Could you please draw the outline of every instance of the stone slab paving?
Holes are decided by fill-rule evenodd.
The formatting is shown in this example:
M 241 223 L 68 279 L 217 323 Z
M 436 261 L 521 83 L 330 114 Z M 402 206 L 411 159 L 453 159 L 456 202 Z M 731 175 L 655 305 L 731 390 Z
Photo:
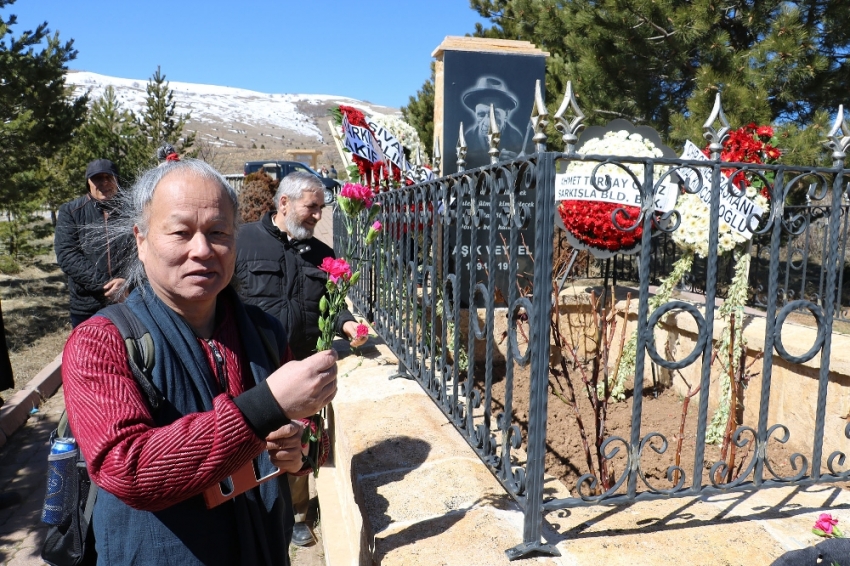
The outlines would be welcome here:
M 814 545 L 822 540 L 810 531 L 820 512 L 828 511 L 846 523 L 850 523 L 850 498 L 845 490 L 834 486 L 816 486 L 806 489 L 793 487 L 769 489 L 753 493 L 726 494 L 704 498 L 688 498 L 642 502 L 622 507 L 595 506 L 548 514 L 548 518 L 557 533 L 550 535 L 563 553 L 564 564 L 649 565 L 679 563 L 711 566 L 769 564 L 787 551 Z
M 364 357 L 344 356 L 340 363 L 339 393 L 333 403 L 335 463 L 318 487 L 322 508 L 340 507 L 335 520 L 323 523 L 326 531 L 351 539 L 331 550 L 326 539 L 326 557 L 340 557 L 330 564 L 443 565 L 509 564 L 503 551 L 522 541 L 522 512 L 416 382 L 389 378 L 396 370 L 397 361 L 383 344 L 373 338 L 361 351 Z M 810 531 L 819 514 L 828 510 L 846 526 L 850 521 L 850 494 L 837 485 L 773 488 L 751 493 L 725 494 L 702 498 L 680 498 L 634 503 L 622 506 L 592 506 L 548 513 L 543 538 L 561 551 L 561 557 L 537 557 L 513 563 L 573 565 L 636 565 L 689 564 L 709 566 L 768 565 L 787 551 L 814 545 L 821 540 Z M 566 489 L 553 478 L 546 478 L 546 492 L 564 498 Z M 347 519 L 356 526 L 338 523 Z M 356 514 L 362 521 L 349 520 Z
M 316 226 L 314 233 L 314 237 L 315 237 L 329 246 L 333 248 L 333 205 L 324 207 L 322 218 Z
M 47 458 L 49 451 L 48 439 L 51 431 L 57 426 L 59 417 L 64 409 L 64 401 L 60 390 L 44 402 L 28 420 L 8 438 L 7 444 L 0 449 L 0 565 L 12 566 L 42 565 L 40 550 L 47 528 L 40 520 L 41 509 L 45 493 Z
M 333 532 L 353 537 L 333 564 L 461 565 L 465 566 L 507 564 L 504 550 L 521 542 L 522 516 L 518 507 L 430 399 L 415 382 L 388 378 L 396 371 L 397 363 L 383 344 L 372 339 L 361 351 L 364 357 L 348 356 L 340 361 L 339 393 L 333 403 L 335 498 L 325 497 L 322 481 L 318 489 L 322 508 L 340 507 L 339 519 L 357 514 L 363 521 L 355 530 L 324 520 L 325 533 Z M 534 558 L 513 563 L 559 564 L 552 559 Z M 326 557 L 338 556 L 326 543 Z

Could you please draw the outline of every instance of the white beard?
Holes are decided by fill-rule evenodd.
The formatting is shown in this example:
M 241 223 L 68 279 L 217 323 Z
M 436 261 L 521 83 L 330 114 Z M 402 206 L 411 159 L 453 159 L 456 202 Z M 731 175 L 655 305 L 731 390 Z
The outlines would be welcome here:
M 313 235 L 314 231 L 306 228 L 296 223 L 293 219 L 288 216 L 284 216 L 284 223 L 288 234 L 292 239 L 299 240 L 305 240 L 311 238 Z

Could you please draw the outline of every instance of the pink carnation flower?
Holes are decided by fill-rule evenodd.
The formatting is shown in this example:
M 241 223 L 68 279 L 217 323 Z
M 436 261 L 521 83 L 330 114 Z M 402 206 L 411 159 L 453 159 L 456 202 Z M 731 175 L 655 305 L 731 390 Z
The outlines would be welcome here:
M 354 201 L 360 202 L 365 210 L 372 206 L 373 198 L 374 194 L 370 188 L 360 184 L 350 183 L 346 183 L 341 190 L 339 196 Z
M 370 246 L 376 240 L 378 235 L 382 230 L 382 226 L 381 222 L 376 220 L 369 229 L 365 238 L 365 243 Z
M 834 526 L 838 525 L 838 520 L 827 513 L 822 513 L 819 517 L 815 524 L 814 528 L 823 531 L 827 535 L 832 535 Z
M 365 337 L 369 335 L 369 327 L 366 325 L 361 323 L 357 325 L 356 332 L 356 338 L 360 338 Z
M 336 259 L 331 257 L 325 257 L 319 268 L 327 273 L 329 278 L 333 283 L 337 283 L 341 279 L 346 280 L 350 279 L 352 275 L 351 268 L 347 261 L 343 258 Z

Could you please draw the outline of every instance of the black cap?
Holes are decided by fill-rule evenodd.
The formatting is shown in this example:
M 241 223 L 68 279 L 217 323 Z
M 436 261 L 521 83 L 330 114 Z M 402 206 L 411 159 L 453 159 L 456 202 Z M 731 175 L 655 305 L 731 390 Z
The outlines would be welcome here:
M 118 170 L 115 164 L 111 161 L 107 159 L 98 159 L 89 163 L 86 170 L 86 180 L 89 180 L 90 178 L 99 174 L 106 173 L 110 174 L 117 178 L 118 176 Z

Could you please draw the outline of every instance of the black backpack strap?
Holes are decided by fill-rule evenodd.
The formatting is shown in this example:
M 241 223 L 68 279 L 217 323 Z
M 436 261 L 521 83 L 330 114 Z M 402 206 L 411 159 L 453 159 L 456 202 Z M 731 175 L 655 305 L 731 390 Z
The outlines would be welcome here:
M 82 532 L 87 532 L 88 527 L 91 523 L 93 512 L 97 497 L 98 486 L 89 479 L 89 489 L 83 509 L 81 528 Z M 85 470 L 86 476 L 88 476 L 87 465 L 81 454 L 77 465 L 81 467 Z
M 81 564 L 94 564 L 96 557 L 94 545 L 93 531 L 90 527 L 99 489 L 88 475 L 87 464 L 80 450 L 77 455 L 75 480 L 76 486 L 76 495 L 75 508 L 69 517 L 67 525 L 50 527 L 42 547 L 41 556 L 50 564 L 68 563 Z M 123 302 L 105 307 L 98 314 L 108 319 L 116 326 L 124 341 L 128 355 L 128 362 L 136 382 L 147 398 L 152 414 L 156 413 L 163 403 L 163 396 L 153 384 L 151 378 L 155 360 L 155 348 L 151 335 L 135 314 Z M 63 412 L 58 426 L 51 436 L 51 442 L 57 434 L 61 436 L 74 436 L 67 422 L 67 413 Z
M 155 414 L 161 406 L 163 401 L 163 396 L 152 382 L 152 371 L 155 361 L 155 349 L 152 338 L 144 325 L 126 304 L 122 303 L 110 305 L 99 311 L 98 315 L 109 319 L 119 331 L 124 341 L 128 354 L 129 365 L 138 385 L 147 398 L 151 411 Z

